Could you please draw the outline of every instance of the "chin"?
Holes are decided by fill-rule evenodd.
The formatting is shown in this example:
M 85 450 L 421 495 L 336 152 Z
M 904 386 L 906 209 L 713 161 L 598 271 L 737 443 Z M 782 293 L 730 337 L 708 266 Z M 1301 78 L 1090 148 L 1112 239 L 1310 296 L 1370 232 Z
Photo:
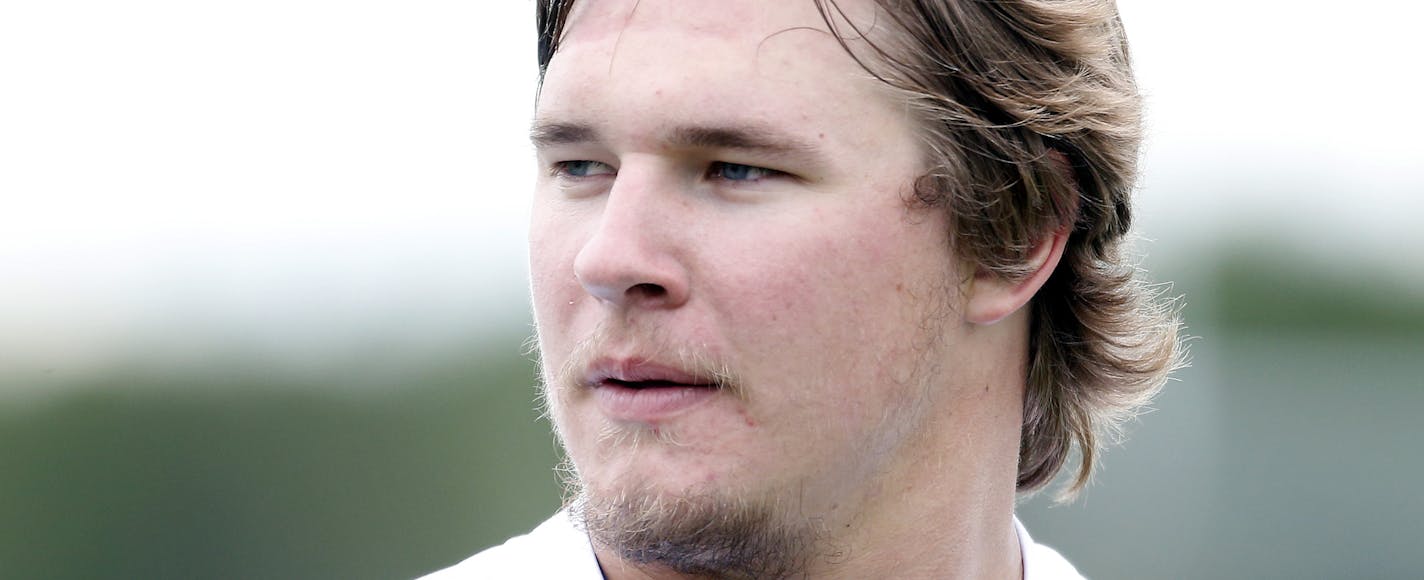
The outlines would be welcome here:
M 733 464 L 737 456 L 727 457 L 717 449 L 722 442 L 698 437 L 696 433 L 673 426 L 630 425 L 607 423 L 593 438 L 584 440 L 593 443 L 567 448 L 587 486 L 613 493 L 637 492 L 662 496 L 697 495 L 733 485 L 733 474 L 746 471 Z
M 551 409 L 564 449 L 581 476 L 588 479 L 587 483 L 611 490 L 642 488 L 661 493 L 676 494 L 716 487 L 741 487 L 755 482 L 743 481 L 741 475 L 766 473 L 755 465 L 744 464 L 767 455 L 758 451 L 758 434 L 729 399 L 714 399 L 676 417 L 656 422 L 621 421 L 606 415 L 597 405 L 585 400 Z
M 630 564 L 672 570 L 682 574 L 726 578 L 779 578 L 792 576 L 810 556 L 817 535 L 807 521 L 800 521 L 779 509 L 787 504 L 764 494 L 751 494 L 704 482 L 688 483 L 681 473 L 660 469 L 653 473 L 631 472 L 620 474 L 611 481 L 584 481 L 575 492 L 570 510 L 598 547 Z

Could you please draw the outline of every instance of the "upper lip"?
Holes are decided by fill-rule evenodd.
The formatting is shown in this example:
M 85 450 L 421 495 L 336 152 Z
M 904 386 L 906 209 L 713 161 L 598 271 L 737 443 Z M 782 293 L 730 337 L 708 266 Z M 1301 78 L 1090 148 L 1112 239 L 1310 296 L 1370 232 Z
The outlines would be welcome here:
M 704 386 L 710 385 L 714 382 L 708 378 L 671 365 L 654 362 L 638 357 L 628 358 L 601 358 L 589 366 L 585 375 L 586 383 L 591 386 L 598 386 L 606 381 L 613 380 L 621 382 L 660 382 Z

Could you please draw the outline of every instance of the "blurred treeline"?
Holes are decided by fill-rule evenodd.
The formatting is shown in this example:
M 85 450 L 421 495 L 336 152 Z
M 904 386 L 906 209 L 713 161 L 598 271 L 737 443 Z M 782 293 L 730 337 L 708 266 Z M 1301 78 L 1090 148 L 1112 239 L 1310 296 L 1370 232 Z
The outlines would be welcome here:
M 147 370 L 142 360 L 95 375 L 73 376 L 62 369 L 41 377 L 0 377 L 60 394 L 0 407 L 0 578 L 404 578 L 442 567 L 537 523 L 560 505 L 552 439 L 536 408 L 533 364 L 523 352 L 528 327 L 517 323 L 493 328 L 448 360 L 407 365 L 370 354 L 333 360 L 318 379 L 254 361 L 214 360 L 194 371 Z M 1414 489 L 1424 477 L 1424 427 L 1417 418 L 1424 410 L 1424 294 L 1406 278 L 1362 273 L 1336 264 L 1294 259 L 1276 249 L 1238 246 L 1219 255 L 1197 256 L 1195 268 L 1159 266 L 1153 278 L 1176 280 L 1172 294 L 1185 294 L 1195 362 L 1168 387 L 1152 412 L 1131 427 L 1127 446 L 1111 451 L 1094 487 L 1074 505 L 1054 506 L 1046 494 L 1025 500 L 1020 513 L 1039 540 L 1056 546 L 1094 578 L 1411 578 L 1424 566 L 1424 503 Z M 372 374 L 391 384 L 369 386 Z
M 534 408 L 533 364 L 521 354 L 522 337 L 512 333 L 472 345 L 467 358 L 436 367 L 412 368 L 389 389 L 343 387 L 380 361 L 348 360 L 332 367 L 327 385 L 246 364 L 228 364 L 200 373 L 147 372 L 139 368 L 88 379 L 52 400 L 0 412 L 0 578 L 400 578 L 428 571 L 531 521 L 556 506 L 559 490 L 550 472 L 556 450 Z

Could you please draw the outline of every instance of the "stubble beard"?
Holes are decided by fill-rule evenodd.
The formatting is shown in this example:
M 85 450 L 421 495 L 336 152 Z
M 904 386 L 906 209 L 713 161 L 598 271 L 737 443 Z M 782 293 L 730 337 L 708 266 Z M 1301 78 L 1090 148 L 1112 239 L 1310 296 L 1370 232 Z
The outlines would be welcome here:
M 565 506 L 576 525 L 585 530 L 596 545 L 612 551 L 629 564 L 662 568 L 693 577 L 776 579 L 806 577 L 812 566 L 835 565 L 848 557 L 850 550 L 830 537 L 821 518 L 800 510 L 799 493 L 812 486 L 809 480 L 757 492 L 707 486 L 670 493 L 628 476 L 599 486 L 582 478 L 571 459 L 563 425 L 554 401 L 584 387 L 577 374 L 609 336 L 603 327 L 575 349 L 562 369 L 552 370 L 541 363 L 541 389 L 546 413 L 552 420 L 564 457 L 558 469 L 565 489 Z M 936 301 L 923 318 L 903 375 L 891 378 L 903 395 L 899 413 L 887 413 L 871 432 L 878 435 L 857 451 L 871 461 L 861 469 L 876 473 L 921 426 L 933 395 L 928 378 L 938 374 L 939 338 L 950 314 L 946 291 L 935 288 Z M 675 431 L 631 426 L 608 426 L 599 435 L 601 445 L 632 448 L 642 445 L 680 445 Z M 746 401 L 744 386 L 725 364 L 671 348 L 662 351 L 675 357 L 684 368 L 716 379 L 719 387 Z M 654 335 L 645 344 L 668 344 Z
M 553 420 L 564 457 L 558 469 L 565 492 L 565 509 L 596 545 L 610 550 L 627 563 L 639 566 L 660 568 L 695 577 L 777 579 L 803 576 L 820 535 L 812 521 L 796 516 L 786 500 L 771 492 L 753 494 L 709 486 L 672 493 L 656 489 L 652 484 L 626 477 L 599 486 L 582 478 L 569 456 L 569 445 L 554 402 L 581 387 L 577 373 L 608 336 L 601 331 L 575 349 L 567 364 L 553 373 L 541 366 L 541 390 L 547 415 Z M 631 448 L 643 445 L 679 445 L 675 431 L 634 426 L 608 426 L 599 434 L 600 444 Z M 720 387 L 742 397 L 740 382 L 722 365 L 696 355 L 675 353 L 683 366 L 716 377 Z
M 644 488 L 606 493 L 593 493 L 585 486 L 579 484 L 570 511 L 596 544 L 610 549 L 626 562 L 636 565 L 662 567 L 685 575 L 736 579 L 789 578 L 803 575 L 815 535 L 809 527 L 791 526 L 771 502 L 750 500 L 711 490 L 671 496 Z

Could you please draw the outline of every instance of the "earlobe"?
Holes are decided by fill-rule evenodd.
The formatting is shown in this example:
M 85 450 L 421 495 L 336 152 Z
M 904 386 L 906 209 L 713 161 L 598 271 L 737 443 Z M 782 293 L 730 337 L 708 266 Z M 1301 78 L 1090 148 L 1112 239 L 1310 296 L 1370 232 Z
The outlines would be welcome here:
M 997 273 L 981 268 L 976 270 L 969 289 L 966 313 L 966 321 L 978 325 L 991 325 L 1009 316 L 1027 304 L 1053 273 L 1062 257 L 1072 226 L 1067 224 L 1040 240 L 1025 259 L 1027 275 L 1019 280 L 1008 279 Z

